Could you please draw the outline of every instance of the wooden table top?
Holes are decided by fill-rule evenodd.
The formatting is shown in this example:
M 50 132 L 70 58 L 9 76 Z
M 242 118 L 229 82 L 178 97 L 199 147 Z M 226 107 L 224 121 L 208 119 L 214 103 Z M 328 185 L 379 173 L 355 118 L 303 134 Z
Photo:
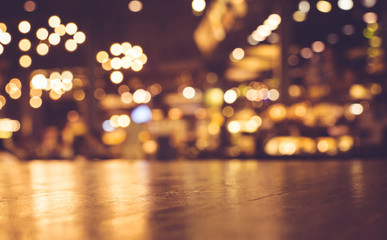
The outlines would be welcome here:
M 165 162 L 138 160 L 70 161 L 43 161 L 37 160 L 26 162 L 7 160 L 0 157 L 0 239 L 198 239 L 202 240 L 211 239 L 309 239 L 387 239 L 387 161 L 336 160 L 310 161 L 283 160 L 278 161 L 240 160 L 171 161 Z

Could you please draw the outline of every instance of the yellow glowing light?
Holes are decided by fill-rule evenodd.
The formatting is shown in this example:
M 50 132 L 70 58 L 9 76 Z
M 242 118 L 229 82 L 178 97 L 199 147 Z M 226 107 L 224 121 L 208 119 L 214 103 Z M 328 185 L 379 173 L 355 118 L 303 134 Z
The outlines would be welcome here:
M 6 103 L 6 98 L 2 95 L 0 95 L 0 103 L 1 107 L 0 110 Z
M 256 34 L 258 34 L 258 35 L 266 38 L 267 37 L 272 33 L 272 30 L 270 29 L 271 28 L 265 25 L 260 25 L 256 30 Z
M 27 21 L 21 21 L 18 26 L 20 32 L 26 34 L 24 33 L 28 33 L 31 29 L 31 24 Z
M 281 104 L 275 104 L 271 106 L 270 106 L 268 110 L 269 117 L 274 121 L 281 121 L 285 119 L 287 114 L 287 110 L 285 106 Z
M 6 32 L 7 31 L 7 27 L 6 24 L 5 24 L 1 22 L 0 23 L 0 32 Z
M 123 67 L 121 68 L 128 69 L 132 66 L 132 62 L 133 63 L 131 58 L 126 56 L 122 58 L 121 60 L 122 66 Z
M 322 0 L 318 1 L 316 5 L 317 9 L 321 12 L 326 13 L 330 12 L 332 8 L 332 5 L 327 1 Z
M 223 100 L 224 96 L 222 89 L 218 88 L 214 88 L 207 90 L 207 92 L 205 94 L 205 101 L 207 105 L 212 106 L 219 106 L 223 104 Z
M 142 54 L 138 59 L 143 63 L 141 64 L 145 64 L 146 63 L 148 59 L 146 55 L 143 53 Z
M 268 97 L 271 101 L 275 101 L 279 99 L 280 95 L 278 90 L 274 89 L 272 89 L 268 91 Z
M 21 86 L 21 81 L 19 79 L 15 78 L 14 78 L 10 80 L 8 84 L 7 84 L 5 88 L 7 93 L 12 94 L 13 91 L 14 93 L 17 89 L 21 89 L 22 85 Z
M 225 117 L 231 117 L 233 116 L 235 112 L 233 107 L 229 106 L 226 106 L 225 109 L 224 107 L 222 112 Z
M 32 61 L 31 57 L 27 55 L 24 55 L 20 57 L 19 62 L 21 67 L 26 68 L 30 67 L 32 63 Z
M 65 43 L 65 47 L 67 51 L 72 52 L 76 50 L 77 49 L 77 45 L 76 41 L 72 39 L 68 39 Z
M 41 97 L 42 95 L 42 91 L 41 89 L 37 89 L 31 88 L 30 91 L 30 97 L 37 96 Z
M 317 41 L 313 43 L 311 47 L 314 52 L 318 53 L 323 52 L 325 48 L 325 44 L 324 43 L 320 41 Z
M 142 70 L 143 66 L 142 62 L 137 59 L 132 63 L 131 69 L 132 67 L 132 70 L 138 72 L 138 71 Z
M 140 46 L 136 45 L 134 46 L 133 46 L 131 54 L 134 58 L 138 58 L 143 54 L 143 50 Z
M 243 129 L 247 132 L 252 133 L 257 131 L 258 127 L 259 127 L 257 122 L 253 120 L 250 120 L 246 122 L 245 125 L 245 129 Z
M 230 89 L 226 91 L 224 95 L 224 101 L 229 104 L 231 104 L 235 102 L 238 96 L 237 92 L 233 89 Z
M 239 122 L 237 121 L 231 121 L 227 126 L 227 128 L 229 132 L 234 134 L 240 132 L 241 128 L 241 126 Z
M 329 142 L 326 140 L 319 140 L 317 146 L 318 151 L 322 152 L 323 153 L 327 152 L 329 149 Z
M 262 118 L 256 115 L 252 117 L 251 117 L 250 121 L 254 121 L 257 125 L 257 127 L 260 127 L 261 126 L 263 121 L 262 122 Z
M 184 88 L 182 93 L 184 97 L 188 99 L 193 99 L 191 98 L 195 97 L 196 92 L 194 88 L 192 87 L 186 87 Z
M 296 98 L 301 96 L 302 91 L 300 86 L 296 85 L 291 85 L 288 90 L 290 96 Z
M 155 154 L 157 152 L 158 148 L 158 143 L 154 140 L 148 140 L 146 141 L 145 141 L 142 147 L 143 147 L 143 151 L 147 154 Z
M 63 82 L 69 82 L 73 80 L 73 76 L 72 72 L 68 71 L 63 71 L 61 75 L 61 78 Z
M 37 53 L 42 56 L 46 55 L 49 51 L 49 47 L 48 45 L 44 43 L 40 43 L 40 45 L 39 43 L 36 49 Z
M 128 92 L 124 92 L 121 96 L 121 101 L 126 104 L 130 104 L 133 100 L 133 98 L 132 94 Z
M 147 96 L 146 92 L 148 92 L 143 89 L 139 89 L 135 91 L 133 95 L 133 101 L 136 103 L 144 103 L 145 99 L 146 101 Z
M 352 113 L 354 115 L 359 115 L 363 113 L 363 106 L 361 104 L 357 103 L 353 104 L 351 104 L 349 108 L 350 113 Z
M 21 81 L 17 78 L 14 78 L 10 80 L 9 84 L 12 84 L 13 87 L 21 89 L 22 87 Z
M 4 44 L 5 45 L 9 44 L 10 43 L 12 38 L 10 34 L 11 33 L 5 32 L 0 32 L 0 43 Z
M 32 78 L 31 83 L 32 87 L 36 89 L 43 89 L 47 88 L 48 82 L 46 77 L 42 74 L 38 74 L 36 75 Z
M 72 35 L 73 35 L 77 32 L 78 28 L 76 24 L 71 22 L 72 23 L 68 23 L 65 28 L 67 34 Z
M 114 128 L 118 128 L 119 126 L 118 122 L 119 118 L 119 115 L 114 115 L 112 116 L 111 116 L 109 120 L 112 127 L 113 126 Z
M 36 37 L 40 40 L 46 40 L 48 37 L 49 33 L 47 29 L 43 28 L 39 28 L 36 32 Z
M 338 3 L 337 2 L 339 8 L 346 11 L 352 9 L 354 4 L 353 5 L 353 1 L 351 0 L 339 0 Z
M 306 18 L 307 14 L 305 12 L 299 11 L 295 11 L 293 14 L 293 20 L 297 22 L 302 22 L 306 20 Z
M 57 16 L 53 15 L 55 16 L 51 16 L 48 21 L 48 23 L 51 28 L 55 28 L 59 27 L 61 23 L 61 19 Z
M 129 42 L 125 42 L 121 44 L 122 49 L 122 53 L 126 55 L 127 53 L 128 55 L 129 51 L 132 47 L 132 46 Z
M 204 10 L 206 7 L 206 2 L 203 0 L 193 0 L 191 4 L 192 8 L 195 12 L 200 12 L 204 11 Z
M 12 137 L 13 133 L 11 132 L 5 131 L 1 131 L 0 129 L 0 138 L 3 139 L 8 139 Z
M 102 68 L 107 71 L 113 70 L 112 69 L 111 64 L 111 59 L 107 59 L 107 61 L 102 63 Z
M 258 90 L 254 89 L 249 89 L 246 93 L 246 98 L 250 101 L 258 101 L 259 99 L 259 94 Z
M 359 84 L 355 84 L 350 87 L 349 92 L 350 96 L 354 99 L 369 99 L 371 97 L 368 91 L 363 85 Z
M 122 66 L 122 60 L 118 57 L 114 57 L 111 61 L 111 67 L 116 70 L 120 69 Z
M 218 124 L 214 123 L 210 123 L 208 126 L 208 133 L 211 135 L 218 135 L 220 132 L 220 126 Z
M 109 132 L 105 132 L 102 137 L 102 142 L 107 145 L 117 145 L 121 144 L 126 140 L 127 134 L 125 130 L 123 129 L 116 129 L 113 131 Z
M 117 84 L 121 83 L 123 80 L 123 76 L 122 72 L 118 71 L 113 71 L 110 76 L 111 82 Z
M 29 102 L 31 107 L 35 108 L 39 108 L 42 104 L 42 99 L 38 96 L 33 96 L 30 100 Z
M 125 128 L 129 126 L 131 121 L 128 115 L 124 114 L 122 115 L 120 115 L 117 121 L 118 125 L 123 128 Z
M 128 5 L 128 9 L 133 12 L 138 12 L 142 10 L 143 6 L 142 2 L 137 0 L 134 0 L 130 1 Z
M 122 54 L 123 49 L 121 45 L 119 43 L 116 43 L 112 44 L 112 45 L 110 49 L 110 53 L 111 51 L 112 55 L 117 56 L 121 54 Z
M 4 52 L 4 48 L 3 45 L 0 44 L 0 55 Z
M 353 146 L 354 145 L 354 141 L 353 137 L 346 135 L 345 136 L 341 136 L 338 140 L 338 146 L 340 150 L 341 151 L 346 152 L 350 150 Z
M 108 61 L 109 57 L 108 53 L 105 51 L 101 51 L 97 53 L 96 58 L 99 63 L 104 63 Z
M 20 122 L 16 120 L 12 120 L 8 118 L 4 118 L 0 119 L 0 131 L 3 132 L 16 132 L 20 130 Z
M 64 36 L 66 33 L 66 27 L 62 24 L 61 24 L 57 27 L 56 27 L 54 31 L 60 36 Z
M 273 14 L 269 15 L 269 16 L 267 20 L 270 20 L 268 21 L 272 23 L 270 24 L 276 25 L 278 26 L 281 22 L 281 16 L 278 14 Z
M 172 120 L 177 120 L 181 119 L 183 115 L 182 111 L 178 108 L 171 108 L 168 112 L 168 117 Z
M 36 3 L 34 1 L 30 0 L 28 2 L 27 0 L 24 4 L 24 10 L 28 12 L 33 12 L 36 8 Z
M 30 40 L 26 39 L 22 39 L 21 41 L 20 39 L 19 45 L 19 49 L 22 51 L 26 51 L 30 50 L 31 46 L 31 44 Z
M 278 147 L 278 150 L 281 155 L 292 155 L 296 153 L 297 147 L 295 143 L 293 142 L 288 142 L 284 141 L 280 143 Z
M 240 60 L 244 58 L 245 54 L 244 50 L 241 48 L 235 48 L 232 53 L 232 57 L 236 60 Z
M 66 91 L 70 91 L 73 87 L 73 83 L 71 82 L 66 82 L 68 83 L 63 82 L 63 89 Z
M 298 7 L 299 7 L 299 11 L 303 12 L 304 13 L 308 13 L 310 10 L 310 5 L 308 1 L 302 0 L 301 2 L 300 0 Z
M 86 37 L 85 33 L 84 33 L 80 31 L 79 31 L 75 33 L 74 36 L 74 40 L 75 40 L 77 44 L 81 44 L 85 42 L 86 41 Z
M 18 99 L 20 98 L 22 93 L 20 89 L 18 88 L 12 88 L 9 93 L 10 97 L 13 99 Z
M 53 80 L 54 79 L 58 79 L 58 81 L 61 77 L 61 74 L 58 72 L 52 72 L 50 75 L 50 79 Z
M 300 104 L 296 106 L 295 109 L 295 115 L 300 118 L 304 117 L 306 115 L 307 111 L 306 107 L 302 104 Z
M 74 91 L 73 95 L 74 99 L 78 101 L 82 101 L 85 97 L 85 93 L 82 89 L 78 89 Z
M 51 33 L 48 38 L 49 43 L 52 45 L 57 45 L 59 44 L 61 39 L 59 34 L 55 33 Z

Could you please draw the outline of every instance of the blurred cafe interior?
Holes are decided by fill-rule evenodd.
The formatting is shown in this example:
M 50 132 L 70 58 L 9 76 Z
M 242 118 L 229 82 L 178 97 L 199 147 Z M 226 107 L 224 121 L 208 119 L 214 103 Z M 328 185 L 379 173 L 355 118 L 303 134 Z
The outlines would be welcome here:
M 73 159 L 79 157 L 90 159 L 147 159 L 266 158 L 310 158 L 386 156 L 387 134 L 387 67 L 386 63 L 387 25 L 385 0 L 341 0 L 337 1 L 319 0 L 261 0 L 194 0 L 142 1 L 69 0 L 65 1 L 28 0 L 24 1 L 9 1 L 0 10 L 0 134 L 2 151 L 11 152 L 21 159 Z

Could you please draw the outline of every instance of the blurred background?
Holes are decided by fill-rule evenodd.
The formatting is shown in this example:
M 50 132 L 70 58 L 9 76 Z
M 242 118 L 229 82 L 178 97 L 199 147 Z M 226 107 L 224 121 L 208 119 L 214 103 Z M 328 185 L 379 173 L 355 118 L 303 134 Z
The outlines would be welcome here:
M 124 158 L 132 159 L 276 158 L 281 157 L 313 158 L 342 157 L 378 157 L 387 155 L 387 123 L 386 64 L 387 10 L 385 0 L 288 0 L 167 0 L 163 1 L 141 0 L 69 0 L 65 1 L 29 0 L 25 1 L 9 1 L 0 8 L 0 127 L 1 149 L 12 153 L 21 159 L 70 159 L 83 156 L 88 159 Z

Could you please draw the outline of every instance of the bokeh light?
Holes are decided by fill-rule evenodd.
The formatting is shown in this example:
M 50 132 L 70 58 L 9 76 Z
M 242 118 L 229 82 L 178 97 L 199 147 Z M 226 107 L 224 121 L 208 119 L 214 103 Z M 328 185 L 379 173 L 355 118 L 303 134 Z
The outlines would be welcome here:
M 128 5 L 128 9 L 133 12 L 138 12 L 142 10 L 143 6 L 142 2 L 138 0 L 131 0 Z
M 141 105 L 137 107 L 132 111 L 131 116 L 132 121 L 139 124 L 141 123 L 145 123 L 151 120 L 152 118 L 152 112 L 150 108 L 146 105 Z

